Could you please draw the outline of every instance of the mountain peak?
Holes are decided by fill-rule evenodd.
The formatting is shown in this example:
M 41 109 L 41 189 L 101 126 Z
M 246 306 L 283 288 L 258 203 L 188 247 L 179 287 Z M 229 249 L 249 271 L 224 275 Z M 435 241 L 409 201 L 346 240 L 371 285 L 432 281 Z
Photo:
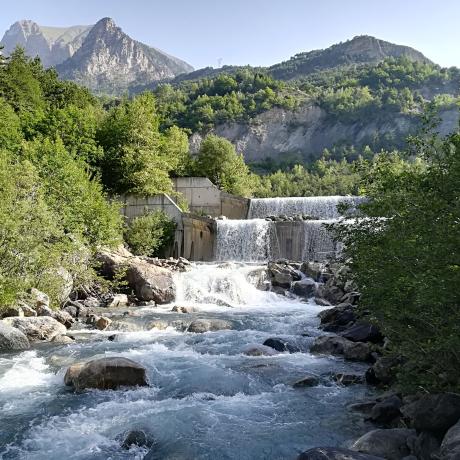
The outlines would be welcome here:
M 315 72 L 337 68 L 357 65 L 376 64 L 389 57 L 399 58 L 404 57 L 419 62 L 430 63 L 432 62 L 420 52 L 410 47 L 396 44 L 379 39 L 369 35 L 358 35 L 349 40 L 335 44 L 325 49 L 322 49 L 298 53 L 290 59 L 279 64 L 274 65 L 269 69 L 275 78 L 284 79 L 293 79 L 308 75 Z
M 115 22 L 112 18 L 108 17 L 105 17 L 101 19 L 94 25 L 93 29 L 99 29 L 112 30 L 116 28 L 119 29 Z
M 150 47 L 131 38 L 110 18 L 103 18 L 97 22 L 89 32 L 86 38 L 73 57 L 57 67 L 58 71 L 63 78 L 74 80 L 100 92 L 117 93 L 125 90 L 132 84 L 148 84 L 159 80 L 168 79 L 193 70 L 190 65 L 155 48 Z

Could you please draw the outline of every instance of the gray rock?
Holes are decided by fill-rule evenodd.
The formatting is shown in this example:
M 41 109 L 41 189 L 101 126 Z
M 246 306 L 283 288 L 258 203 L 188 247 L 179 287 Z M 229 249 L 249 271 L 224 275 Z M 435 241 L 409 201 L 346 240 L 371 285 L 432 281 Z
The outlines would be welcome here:
M 333 447 L 317 447 L 304 452 L 300 454 L 297 458 L 297 460 L 386 460 L 381 457 L 377 457 L 373 455 L 369 455 L 345 449 Z
M 346 359 L 356 361 L 361 361 L 365 362 L 369 360 L 371 356 L 371 351 L 368 345 L 364 343 L 356 343 L 339 336 L 321 336 L 314 341 L 310 349 L 312 353 L 339 355 L 343 355 Z
M 107 308 L 111 308 L 124 307 L 128 306 L 129 304 L 128 296 L 125 294 L 116 294 L 109 298 L 109 299 L 107 303 Z
M 373 358 L 373 354 L 369 344 L 360 342 L 353 342 L 348 344 L 345 348 L 344 355 L 345 359 L 352 361 L 365 362 L 370 362 Z
M 416 435 L 415 430 L 396 428 L 394 429 L 379 429 L 368 432 L 360 438 L 352 445 L 351 449 L 363 453 L 370 454 L 382 457 L 387 460 L 401 460 L 405 457 L 411 454 L 410 445 L 413 441 Z
M 411 449 L 417 460 L 431 460 L 437 458 L 440 450 L 441 440 L 437 437 L 430 433 L 426 432 L 421 432 L 414 441 L 413 446 L 412 444 Z M 460 460 L 460 448 L 457 452 Z
M 246 355 L 249 356 L 272 356 L 276 354 L 275 350 L 273 348 L 263 345 L 253 345 L 255 346 L 251 346 L 242 352 Z
M 199 319 L 192 322 L 189 326 L 187 330 L 188 332 L 197 333 L 201 333 L 213 331 L 226 330 L 232 329 L 232 324 L 228 321 L 216 319 Z
M 291 289 L 293 293 L 299 296 L 307 298 L 313 296 L 316 284 L 314 280 L 309 278 L 305 278 L 301 280 L 293 282 L 292 285 Z
M 29 341 L 26 335 L 19 329 L 15 328 L 3 321 L 0 321 L 0 351 L 26 350 L 30 347 Z
M 41 316 L 37 317 L 29 317 L 19 318 L 21 317 L 5 318 L 3 321 L 12 326 L 18 329 L 25 334 L 30 341 L 49 341 L 58 335 L 65 335 L 67 330 L 65 326 L 60 323 L 54 318 L 46 316 Z
M 146 263 L 141 260 L 136 262 L 132 262 L 127 271 L 127 279 L 131 287 L 133 288 L 138 299 L 145 301 L 153 301 L 158 304 L 164 304 L 172 302 L 175 297 L 175 289 L 171 271 L 167 269 Z
M 171 311 L 179 313 L 192 313 L 196 310 L 193 307 L 189 306 L 177 306 L 177 305 L 173 307 Z
M 129 359 L 121 357 L 109 357 L 107 358 L 95 359 L 84 364 L 80 363 L 69 368 L 64 378 L 65 385 L 73 386 L 75 390 L 80 391 L 89 388 L 102 389 L 116 389 L 122 386 L 147 386 L 146 372 L 144 367 Z
M 95 327 L 100 330 L 105 330 L 110 325 L 112 321 L 108 318 L 103 316 L 98 318 L 97 318 L 94 323 Z
M 155 320 L 150 322 L 146 325 L 147 330 L 155 329 L 164 330 L 169 326 L 169 323 L 165 321 L 161 320 Z
M 460 395 L 453 393 L 443 393 L 441 394 L 428 394 L 423 396 L 419 399 L 409 404 L 405 405 L 400 409 L 403 415 L 409 418 L 414 428 L 420 431 L 427 431 L 440 434 L 442 435 L 460 419 Z
M 276 351 L 283 352 L 296 353 L 301 351 L 297 345 L 290 343 L 286 340 L 281 338 L 268 338 L 262 345 L 275 349 Z
M 367 342 L 378 343 L 382 341 L 383 337 L 379 330 L 376 326 L 366 323 L 357 323 L 347 329 L 341 333 L 342 336 L 354 342 Z
M 393 382 L 395 378 L 396 370 L 399 365 L 401 361 L 398 357 L 387 356 L 383 356 L 378 358 L 371 368 L 372 372 L 369 374 L 368 383 L 389 384 Z
M 294 383 L 293 382 L 293 387 L 296 388 L 301 388 L 317 386 L 320 382 L 320 378 L 314 375 L 307 375 L 302 378 Z
M 441 460 L 460 460 L 460 420 L 448 430 L 442 441 L 440 451 L 440 456 Z
M 333 380 L 334 380 L 339 384 L 345 386 L 364 383 L 364 376 L 362 375 L 353 374 L 345 373 L 337 373 L 333 375 Z
M 52 341 L 53 343 L 64 344 L 69 344 L 74 342 L 74 341 L 71 337 L 64 335 L 58 335 L 54 337 L 53 337 Z
M 372 409 L 370 416 L 370 420 L 376 423 L 385 425 L 390 423 L 401 416 L 400 408 L 402 407 L 402 400 L 396 395 L 392 395 L 376 403 Z
M 67 328 L 69 328 L 75 323 L 75 319 L 67 311 L 61 310 L 54 310 L 56 311 L 52 311 L 52 317 L 58 321 L 62 324 Z
M 120 440 L 121 447 L 128 450 L 133 446 L 150 448 L 154 443 L 153 437 L 147 431 L 138 429 L 136 430 L 132 430 L 125 433 L 118 437 Z

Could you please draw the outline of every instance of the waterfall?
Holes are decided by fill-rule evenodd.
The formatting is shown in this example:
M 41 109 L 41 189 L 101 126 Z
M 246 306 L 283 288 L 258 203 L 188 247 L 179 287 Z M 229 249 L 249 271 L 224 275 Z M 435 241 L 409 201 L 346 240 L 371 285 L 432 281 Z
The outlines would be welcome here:
M 249 219 L 262 218 L 269 216 L 277 216 L 284 215 L 288 216 L 299 215 L 306 215 L 320 219 L 333 219 L 341 216 L 336 207 L 340 203 L 347 203 L 355 207 L 362 199 L 361 197 L 349 196 L 319 196 L 317 197 L 299 197 L 275 198 L 251 199 L 248 217 Z
M 337 222 L 337 220 L 332 219 L 330 220 L 311 220 L 303 222 L 304 228 L 304 245 L 302 255 L 302 260 L 307 261 L 324 261 L 328 259 L 333 258 L 339 255 L 342 248 L 341 244 L 333 240 L 332 236 L 325 226 L 327 224 Z
M 217 220 L 217 227 L 216 250 L 216 259 L 219 261 L 261 262 L 269 260 L 271 255 L 271 238 L 273 223 L 262 219 L 250 219 L 246 220 Z
M 265 305 L 275 303 L 279 303 L 280 299 L 276 294 L 258 289 L 263 284 L 265 277 L 265 267 L 240 264 L 231 262 L 216 264 L 201 264 L 194 266 L 191 271 L 176 274 L 174 278 L 176 289 L 176 303 L 211 304 L 228 307 L 235 307 L 243 305 Z

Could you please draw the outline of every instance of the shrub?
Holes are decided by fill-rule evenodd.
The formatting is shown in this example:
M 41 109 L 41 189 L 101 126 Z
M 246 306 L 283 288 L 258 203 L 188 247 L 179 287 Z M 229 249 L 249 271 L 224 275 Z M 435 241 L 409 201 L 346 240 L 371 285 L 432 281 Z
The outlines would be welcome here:
M 133 219 L 126 227 L 124 233 L 125 240 L 132 252 L 137 255 L 148 256 L 157 256 L 169 245 L 173 243 L 176 224 L 167 214 L 162 211 L 147 213 L 139 217 Z

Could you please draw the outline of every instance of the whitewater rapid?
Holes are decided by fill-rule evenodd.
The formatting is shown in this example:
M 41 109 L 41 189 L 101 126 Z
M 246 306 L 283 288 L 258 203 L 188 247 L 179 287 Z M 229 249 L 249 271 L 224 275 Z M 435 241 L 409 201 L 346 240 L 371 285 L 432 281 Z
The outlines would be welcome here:
M 81 335 L 76 331 L 77 342 L 69 345 L 43 344 L 29 351 L 0 355 L 0 458 L 42 460 L 142 459 L 147 453 L 147 448 L 137 447 L 125 450 L 120 447 L 120 435 L 130 429 L 143 429 L 152 434 L 155 444 L 147 459 L 240 459 L 244 460 L 271 459 L 293 459 L 306 448 L 324 444 L 339 445 L 363 432 L 362 420 L 347 410 L 346 405 L 367 393 L 365 386 L 341 387 L 326 381 L 315 388 L 294 389 L 291 384 L 306 374 L 325 375 L 332 371 L 364 371 L 363 364 L 346 363 L 338 359 L 311 355 L 308 351 L 311 341 L 319 334 L 317 314 L 322 308 L 313 303 L 280 296 L 255 288 L 264 286 L 264 267 L 239 263 L 195 264 L 191 271 L 176 275 L 177 305 L 194 307 L 194 314 L 172 313 L 172 305 L 134 309 L 132 315 L 125 316 L 121 310 L 112 319 L 126 322 L 139 331 L 118 333 L 112 342 L 106 339 L 115 332 L 97 332 Z M 150 387 L 111 391 L 89 391 L 77 394 L 63 385 L 63 375 L 68 365 L 81 360 L 114 355 L 130 358 L 146 366 Z M 282 337 L 295 343 L 303 352 L 293 354 L 281 353 L 270 356 L 246 356 L 245 351 L 264 342 L 268 337 Z M 221 319 L 231 322 L 234 329 L 200 334 L 189 333 L 179 326 L 197 318 Z M 151 320 L 162 320 L 171 326 L 165 329 L 145 330 Z

